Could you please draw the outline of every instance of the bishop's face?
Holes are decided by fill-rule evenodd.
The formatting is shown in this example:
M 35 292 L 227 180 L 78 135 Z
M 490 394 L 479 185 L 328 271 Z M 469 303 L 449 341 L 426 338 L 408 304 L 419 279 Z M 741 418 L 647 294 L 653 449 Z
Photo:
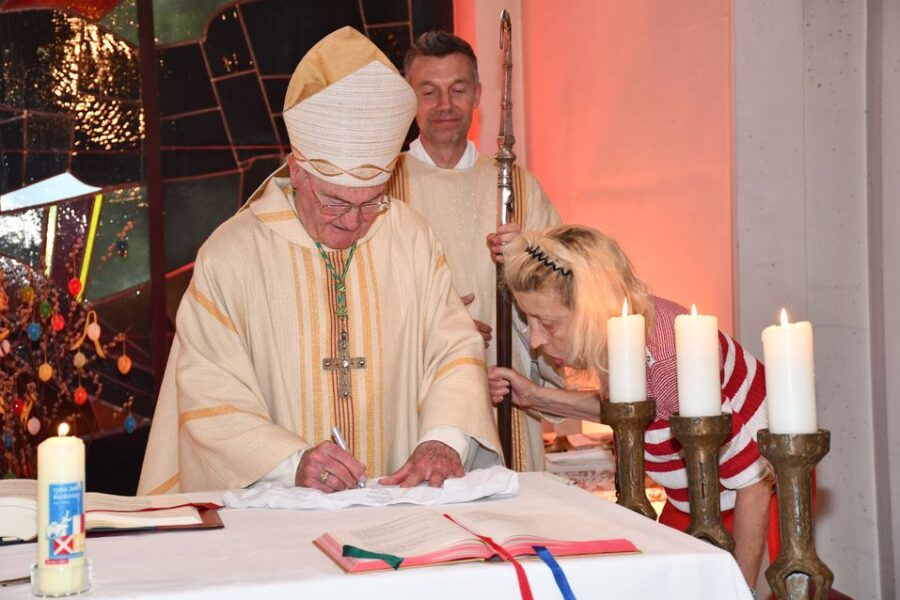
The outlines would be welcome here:
M 472 121 L 473 112 L 480 100 L 481 86 L 475 79 L 475 73 L 469 58 L 462 54 L 454 53 L 442 57 L 420 56 L 415 58 L 409 66 L 408 81 L 418 97 L 416 121 L 425 145 L 447 145 L 464 144 Z
M 526 315 L 529 328 L 529 341 L 531 348 L 540 351 L 553 366 L 558 368 L 564 366 L 565 358 L 568 354 L 568 334 L 572 311 L 563 304 L 560 294 L 554 289 L 546 289 L 530 292 L 521 292 L 515 293 L 516 303 L 521 311 Z
M 346 249 L 365 235 L 386 206 L 384 195 L 386 184 L 361 188 L 340 186 L 323 181 L 311 175 L 299 166 L 291 155 L 289 161 L 292 184 L 295 190 L 295 201 L 298 214 L 308 234 L 315 240 L 333 249 Z

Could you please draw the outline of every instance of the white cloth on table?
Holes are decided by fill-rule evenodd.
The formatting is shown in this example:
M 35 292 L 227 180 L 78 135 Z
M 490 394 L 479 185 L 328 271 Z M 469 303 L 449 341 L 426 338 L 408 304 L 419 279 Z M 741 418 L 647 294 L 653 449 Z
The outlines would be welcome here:
M 384 506 L 397 504 L 438 505 L 467 502 L 483 498 L 515 496 L 518 492 L 518 474 L 499 465 L 491 468 L 471 471 L 461 478 L 447 479 L 442 487 L 438 488 L 422 485 L 410 488 L 378 486 L 347 490 L 327 494 L 315 489 L 299 487 L 287 488 L 278 483 L 262 482 L 246 490 L 227 492 L 222 499 L 228 508 L 264 508 L 302 510 L 321 509 L 333 510 L 357 506 Z

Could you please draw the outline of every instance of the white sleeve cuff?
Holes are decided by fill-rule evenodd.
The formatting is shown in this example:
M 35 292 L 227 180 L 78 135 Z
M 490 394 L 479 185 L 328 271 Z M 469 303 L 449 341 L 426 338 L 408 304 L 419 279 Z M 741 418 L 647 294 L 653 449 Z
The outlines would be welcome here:
M 294 453 L 274 467 L 273 469 L 259 480 L 261 482 L 278 482 L 288 488 L 295 486 L 295 482 L 296 472 L 305 450 L 301 450 Z
M 447 445 L 458 453 L 462 464 L 466 463 L 468 453 L 469 437 L 458 428 L 451 426 L 438 426 L 427 431 L 419 440 L 419 444 L 428 441 L 439 441 Z

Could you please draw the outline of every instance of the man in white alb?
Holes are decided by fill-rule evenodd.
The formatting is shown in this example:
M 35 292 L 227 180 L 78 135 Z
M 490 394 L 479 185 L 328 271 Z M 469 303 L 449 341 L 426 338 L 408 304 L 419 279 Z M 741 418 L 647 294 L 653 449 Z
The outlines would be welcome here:
M 496 278 L 494 261 L 502 262 L 502 246 L 523 230 L 540 230 L 560 223 L 559 216 L 538 182 L 526 169 L 514 167 L 515 210 L 510 223 L 497 229 L 497 166 L 492 158 L 478 153 L 467 135 L 481 96 L 476 57 L 470 45 L 459 37 L 443 31 L 433 31 L 421 35 L 409 51 L 405 60 L 406 78 L 416 93 L 418 102 L 416 120 L 421 134 L 401 159 L 388 186 L 389 195 L 404 201 L 421 213 L 435 229 L 446 250 L 455 288 L 459 291 L 486 342 L 490 341 L 496 317 Z M 541 414 L 513 409 L 512 465 L 519 471 L 543 469 L 543 446 L 541 432 Z M 513 324 L 513 366 L 522 373 L 531 373 L 533 381 L 561 385 L 560 377 L 545 364 L 534 361 L 528 346 L 524 323 L 516 317 Z M 488 364 L 495 364 L 496 348 L 493 342 L 488 348 Z

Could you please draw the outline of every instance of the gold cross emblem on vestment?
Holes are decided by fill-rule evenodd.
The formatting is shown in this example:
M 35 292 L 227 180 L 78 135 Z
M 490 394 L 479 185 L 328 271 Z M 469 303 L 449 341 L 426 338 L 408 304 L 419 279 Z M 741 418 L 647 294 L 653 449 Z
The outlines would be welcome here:
M 350 375 L 350 369 L 366 369 L 366 361 L 365 357 L 350 357 L 349 346 L 349 337 L 347 331 L 341 331 L 339 339 L 338 350 L 338 357 L 324 358 L 322 362 L 323 369 L 327 371 L 338 370 L 339 392 L 340 399 L 350 399 L 352 389 Z

